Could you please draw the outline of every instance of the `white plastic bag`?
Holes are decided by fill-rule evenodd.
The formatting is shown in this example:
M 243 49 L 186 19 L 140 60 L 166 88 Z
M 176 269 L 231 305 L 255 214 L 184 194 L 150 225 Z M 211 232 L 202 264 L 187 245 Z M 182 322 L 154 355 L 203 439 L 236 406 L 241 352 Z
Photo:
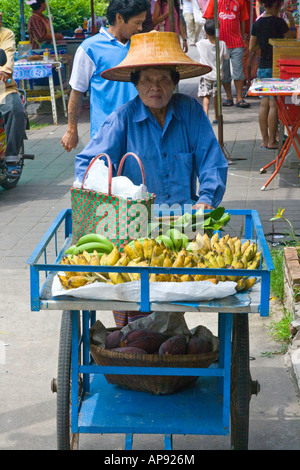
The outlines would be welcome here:
M 106 194 L 108 194 L 108 188 L 109 176 L 108 169 L 103 160 L 99 159 L 94 162 L 87 175 L 83 187 L 86 189 Z M 135 185 L 128 177 L 123 176 L 112 177 L 111 193 L 112 195 L 127 199 L 127 198 L 134 199 L 144 199 L 147 195 L 147 189 L 145 185 Z M 78 188 L 78 182 L 75 181 L 73 186 Z

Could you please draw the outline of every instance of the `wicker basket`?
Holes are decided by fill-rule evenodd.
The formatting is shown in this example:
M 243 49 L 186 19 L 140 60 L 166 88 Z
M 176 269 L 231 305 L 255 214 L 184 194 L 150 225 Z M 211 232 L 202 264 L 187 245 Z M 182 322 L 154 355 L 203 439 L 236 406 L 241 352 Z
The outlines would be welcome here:
M 218 350 L 213 352 L 196 355 L 169 355 L 147 354 L 135 354 L 121 353 L 111 350 L 101 348 L 92 344 L 90 345 L 91 354 L 97 365 L 104 366 L 130 366 L 153 367 L 175 367 L 208 368 L 219 356 Z M 120 386 L 131 390 L 147 392 L 158 395 L 171 394 L 192 384 L 199 378 L 196 376 L 160 376 L 138 375 L 126 375 L 104 374 L 108 383 Z

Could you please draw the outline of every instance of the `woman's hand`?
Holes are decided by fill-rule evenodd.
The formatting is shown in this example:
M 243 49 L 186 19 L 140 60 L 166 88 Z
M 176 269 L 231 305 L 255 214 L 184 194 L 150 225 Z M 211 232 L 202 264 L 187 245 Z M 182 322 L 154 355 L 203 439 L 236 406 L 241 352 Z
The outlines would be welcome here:
M 192 209 L 196 209 L 197 210 L 202 209 L 213 210 L 214 208 L 208 204 L 206 203 L 196 203 L 192 208 Z

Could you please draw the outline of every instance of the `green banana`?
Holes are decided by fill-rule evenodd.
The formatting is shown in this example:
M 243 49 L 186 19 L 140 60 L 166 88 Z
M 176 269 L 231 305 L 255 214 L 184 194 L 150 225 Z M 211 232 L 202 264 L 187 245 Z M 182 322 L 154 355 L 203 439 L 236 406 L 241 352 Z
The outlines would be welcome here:
M 169 229 L 166 233 L 166 237 L 167 236 L 172 240 L 174 247 L 174 248 L 176 251 L 180 251 L 182 247 L 182 243 L 183 241 L 182 237 L 182 233 L 178 230 L 174 228 L 173 229 Z
M 95 250 L 99 252 L 103 252 L 109 254 L 112 250 L 106 243 L 104 244 L 105 243 L 89 242 L 91 243 L 86 243 L 82 245 L 77 246 L 74 250 L 72 254 L 76 256 L 79 252 L 83 252 L 84 250 L 90 253 L 91 252 L 93 252 Z
M 92 234 L 87 234 L 82 236 L 77 242 L 76 245 L 77 247 L 88 243 L 101 243 L 105 245 L 105 244 L 112 250 L 114 247 L 113 243 L 106 237 L 102 235 L 94 233 L 90 233 Z
M 170 237 L 167 236 L 162 234 L 162 235 L 157 236 L 155 240 L 157 243 L 161 243 L 162 242 L 165 246 L 171 250 L 174 250 L 174 246 L 173 242 Z
M 76 245 L 71 245 L 65 252 L 65 254 L 73 254 L 74 250 L 76 247 Z
M 182 234 L 182 248 L 186 247 L 189 242 L 189 240 L 186 234 L 182 233 L 181 236 Z

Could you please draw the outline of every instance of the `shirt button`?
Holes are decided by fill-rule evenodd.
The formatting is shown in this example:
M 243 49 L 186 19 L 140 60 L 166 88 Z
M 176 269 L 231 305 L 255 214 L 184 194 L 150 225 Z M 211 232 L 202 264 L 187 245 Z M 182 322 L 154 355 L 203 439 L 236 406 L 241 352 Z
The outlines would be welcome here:
M 163 157 L 166 157 L 168 155 L 165 153 L 163 153 Z
M 168 195 L 167 198 L 170 198 L 172 196 Z
M 169 174 L 166 174 L 167 179 L 169 176 Z

